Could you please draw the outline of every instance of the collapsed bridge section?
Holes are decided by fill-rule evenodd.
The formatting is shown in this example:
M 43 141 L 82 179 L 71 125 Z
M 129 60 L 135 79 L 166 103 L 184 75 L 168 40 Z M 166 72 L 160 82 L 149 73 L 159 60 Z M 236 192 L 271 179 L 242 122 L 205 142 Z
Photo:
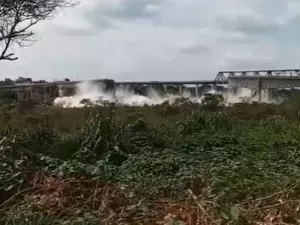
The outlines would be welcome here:
M 186 89 L 186 85 L 192 85 L 193 87 L 188 89 L 194 91 L 194 96 L 199 96 L 203 94 L 202 92 L 206 90 L 207 86 L 214 87 L 217 89 L 217 85 L 226 84 L 226 81 L 205 80 L 195 81 L 128 81 L 116 82 L 111 79 L 95 79 L 97 80 L 83 81 L 66 81 L 60 82 L 30 83 L 9 85 L 5 86 L 1 86 L 0 89 L 9 89 L 17 93 L 17 97 L 19 101 L 33 99 L 37 101 L 43 101 L 48 102 L 53 100 L 58 97 L 62 97 L 73 96 L 78 90 L 78 84 L 87 82 L 94 85 L 98 86 L 100 90 L 106 93 L 111 93 L 114 97 L 117 88 L 122 87 L 126 87 L 132 91 L 137 94 L 144 95 L 148 90 L 152 89 L 156 91 L 159 90 L 164 94 L 168 93 L 173 90 L 176 94 L 182 95 Z
M 150 89 L 158 90 L 164 94 L 172 92 L 181 95 L 187 88 L 189 86 L 188 90 L 194 93 L 193 95 L 197 97 L 201 96 L 206 91 L 209 89 L 220 90 L 224 93 L 224 90 L 234 91 L 240 88 L 247 88 L 252 90 L 253 94 L 261 97 L 261 92 L 266 90 L 270 92 L 277 89 L 294 88 L 300 87 L 300 69 L 286 69 L 284 70 L 263 70 L 241 71 L 220 71 L 214 80 L 177 81 L 125 81 L 117 82 L 111 79 L 98 79 L 87 81 L 62 81 L 58 82 L 28 83 L 15 84 L 11 85 L 0 86 L 0 90 L 4 89 L 11 90 L 17 94 L 18 100 L 26 100 L 31 99 L 48 102 L 53 100 L 58 97 L 73 96 L 77 90 L 77 84 L 88 82 L 98 86 L 102 91 L 111 93 L 115 96 L 116 88 L 127 86 L 137 94 L 143 95 Z M 228 87 L 224 89 L 223 84 L 228 84 Z
M 268 70 L 246 71 L 234 71 L 236 72 L 228 71 L 224 71 L 219 73 L 228 74 L 226 80 L 228 83 L 228 88 L 234 92 L 239 88 L 246 88 L 252 90 L 253 95 L 258 95 L 260 101 L 261 97 L 263 91 L 267 92 L 270 96 L 275 90 L 282 89 L 291 89 L 300 87 L 300 76 L 299 69 L 289 69 L 287 70 Z

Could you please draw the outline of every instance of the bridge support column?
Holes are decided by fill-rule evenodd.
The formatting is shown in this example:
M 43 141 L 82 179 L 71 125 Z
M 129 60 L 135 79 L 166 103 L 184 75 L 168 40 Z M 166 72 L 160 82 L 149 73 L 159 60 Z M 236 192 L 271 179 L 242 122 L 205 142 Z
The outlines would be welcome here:
M 195 91 L 195 97 L 198 98 L 199 96 L 199 86 L 200 85 L 196 84 Z
M 30 99 L 33 100 L 34 98 L 34 91 L 32 86 L 30 89 Z
M 261 79 L 259 79 L 258 84 L 258 89 L 257 87 L 258 95 L 258 101 L 261 102 L 262 98 L 262 84 Z
M 216 84 L 213 84 L 212 87 L 212 89 L 215 93 L 217 91 Z
M 62 85 L 58 85 L 59 91 L 59 97 L 64 97 L 63 85 L 62 87 Z
M 45 85 L 44 90 L 44 101 L 46 104 L 47 100 L 47 87 Z
M 21 94 L 19 89 L 17 89 L 17 97 L 18 101 L 21 101 Z
M 261 102 L 262 98 L 262 90 L 261 89 L 257 89 L 258 102 Z
M 167 85 L 163 85 L 164 89 L 164 93 L 166 96 L 167 92 Z
M 251 89 L 251 96 L 250 96 L 252 100 L 257 94 L 257 90 L 255 89 Z
M 267 94 L 267 100 L 270 101 L 272 100 L 273 94 L 273 89 L 268 89 L 266 90 Z
M 238 90 L 238 88 L 236 87 L 232 87 L 231 89 L 231 93 L 235 95 L 237 94 Z
M 179 85 L 179 95 L 182 96 L 182 90 L 183 92 L 182 88 L 182 85 Z

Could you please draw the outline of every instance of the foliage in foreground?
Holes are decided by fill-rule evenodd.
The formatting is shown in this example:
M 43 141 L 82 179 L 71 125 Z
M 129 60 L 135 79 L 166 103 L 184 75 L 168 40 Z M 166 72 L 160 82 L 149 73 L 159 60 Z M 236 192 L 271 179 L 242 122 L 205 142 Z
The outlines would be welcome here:
M 113 109 L 104 112 L 103 108 L 93 109 L 84 126 L 76 133 L 62 134 L 57 132 L 48 116 L 28 121 L 30 125 L 26 128 L 12 129 L 9 121 L 1 133 L 0 150 L 0 211 L 2 220 L 10 224 L 20 224 L 20 218 L 27 218 L 31 224 L 68 224 L 75 220 L 79 223 L 83 220 L 82 224 L 97 224 L 99 219 L 104 220 L 110 215 L 111 221 L 115 221 L 119 218 L 119 224 L 134 224 L 143 220 L 142 224 L 158 224 L 160 218 L 165 221 L 168 211 L 174 223 L 177 218 L 180 224 L 188 219 L 179 215 L 180 209 L 186 210 L 186 216 L 196 215 L 207 224 L 220 224 L 232 221 L 238 224 L 246 224 L 255 221 L 264 221 L 269 214 L 283 213 L 280 217 L 271 218 L 293 224 L 300 216 L 295 212 L 300 203 L 297 199 L 300 161 L 300 125 L 284 116 L 278 115 L 266 115 L 261 119 L 248 121 L 229 115 L 218 108 L 205 108 L 190 111 L 183 120 L 155 125 L 140 117 L 129 123 L 120 120 Z M 182 111 L 181 106 L 176 106 L 175 110 L 170 110 L 171 114 Z M 185 198 L 183 203 L 176 202 Z M 167 214 L 161 215 L 162 211 Z

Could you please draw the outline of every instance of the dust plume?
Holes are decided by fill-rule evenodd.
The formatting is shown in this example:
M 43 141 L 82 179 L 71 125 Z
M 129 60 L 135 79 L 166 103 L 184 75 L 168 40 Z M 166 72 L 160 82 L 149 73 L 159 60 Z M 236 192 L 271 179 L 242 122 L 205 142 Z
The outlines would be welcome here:
M 271 98 L 270 97 L 268 91 L 266 90 L 261 92 L 261 97 L 259 100 L 259 95 L 255 93 L 253 93 L 250 89 L 244 88 L 239 88 L 236 93 L 230 92 L 222 93 L 223 96 L 226 104 L 233 104 L 243 102 L 251 103 L 254 102 L 258 102 L 272 104 L 277 104 L 278 102 L 279 101 Z
M 148 90 L 146 96 L 142 95 L 136 94 L 131 90 L 125 87 L 120 87 L 116 88 L 115 94 L 108 92 L 103 91 L 103 87 L 89 82 L 84 82 L 76 85 L 76 92 L 74 96 L 59 97 L 54 100 L 54 105 L 59 106 L 64 108 L 81 107 L 86 106 L 86 102 L 83 101 L 84 99 L 89 101 L 90 103 L 98 105 L 102 105 L 106 102 L 107 103 L 116 103 L 120 105 L 136 106 L 155 105 L 159 105 L 165 102 L 171 104 L 175 103 L 177 99 L 184 98 L 194 103 L 201 103 L 204 96 L 198 97 L 193 96 L 190 92 L 186 91 L 182 92 L 182 96 L 178 95 L 170 94 L 161 95 L 153 89 Z M 251 97 L 251 91 L 246 89 L 242 89 L 234 94 L 230 92 L 221 93 L 216 91 L 212 89 L 206 93 L 215 94 L 222 94 L 225 100 L 225 103 L 228 104 L 236 103 L 244 101 L 255 101 L 255 97 Z M 262 98 L 263 101 L 270 103 L 271 101 L 266 98 Z

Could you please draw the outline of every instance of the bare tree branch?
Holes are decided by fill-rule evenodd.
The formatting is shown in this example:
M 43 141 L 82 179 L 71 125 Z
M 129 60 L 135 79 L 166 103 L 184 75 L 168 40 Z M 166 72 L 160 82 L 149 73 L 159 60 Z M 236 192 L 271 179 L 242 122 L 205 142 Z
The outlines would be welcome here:
M 11 48 L 15 45 L 20 47 L 29 46 L 34 43 L 34 33 L 31 29 L 32 27 L 41 21 L 49 19 L 53 19 L 57 14 L 57 9 L 62 8 L 75 6 L 72 0 L 0 0 L 0 60 L 8 60 L 13 61 L 18 59 L 15 54 L 11 52 Z

